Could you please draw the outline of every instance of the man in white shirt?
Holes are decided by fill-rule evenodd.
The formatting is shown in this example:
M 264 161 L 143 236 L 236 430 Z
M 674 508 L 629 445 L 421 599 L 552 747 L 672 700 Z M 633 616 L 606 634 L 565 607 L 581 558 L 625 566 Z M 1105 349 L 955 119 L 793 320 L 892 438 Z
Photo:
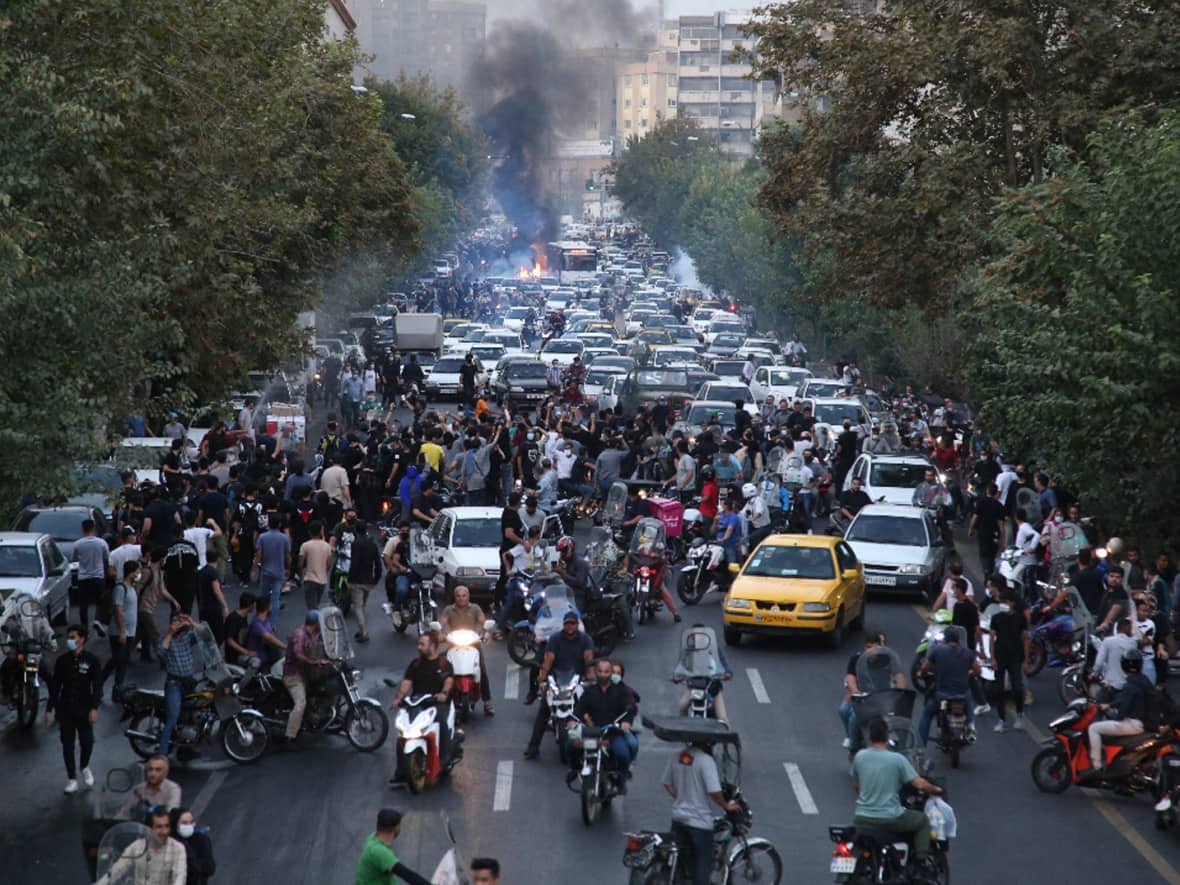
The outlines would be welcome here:
M 756 368 L 753 361 L 753 357 L 748 355 L 742 369 L 742 374 L 743 382 L 748 385 L 752 381 Z
M 334 463 L 322 472 L 320 480 L 321 490 L 325 492 L 329 498 L 346 509 L 350 508 L 352 504 L 347 470 L 340 463 Z
M 134 528 L 126 525 L 120 532 L 122 543 L 110 552 L 109 559 L 114 575 L 121 579 L 124 573 L 124 564 L 129 561 L 142 561 L 142 546 L 132 542 L 136 534 Z
M 207 563 L 207 548 L 209 539 L 221 534 L 220 526 L 210 517 L 204 526 L 196 526 L 195 521 L 195 514 L 190 512 L 185 515 L 186 527 L 183 534 L 185 540 L 189 541 L 196 548 L 198 556 L 198 568 L 204 568 Z
M 1101 642 L 1095 659 L 1094 670 L 1112 691 L 1119 691 L 1126 683 L 1126 675 L 1122 667 L 1122 658 L 1124 653 L 1139 646 L 1132 633 L 1134 623 L 1128 618 L 1123 618 L 1118 621 L 1115 634 Z
M 1016 482 L 1018 478 L 1011 464 L 1003 464 L 1001 471 L 996 480 L 997 489 L 999 490 L 999 502 L 1006 507 L 1008 506 L 1008 492 L 1012 485 Z
M 1035 585 L 1037 558 L 1036 554 L 1041 538 L 1040 533 L 1029 523 L 1020 516 L 1014 544 L 1021 551 L 1018 563 L 1021 569 L 1021 579 L 1024 589 L 1024 596 L 1026 600 L 1035 598 Z

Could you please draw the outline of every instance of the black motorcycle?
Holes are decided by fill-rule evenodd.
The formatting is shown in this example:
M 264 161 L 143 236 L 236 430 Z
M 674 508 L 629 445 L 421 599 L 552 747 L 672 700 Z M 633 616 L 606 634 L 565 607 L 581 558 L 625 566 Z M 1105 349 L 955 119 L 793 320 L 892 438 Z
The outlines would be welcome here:
M 392 626 L 397 633 L 404 633 L 412 623 L 417 626 L 419 636 L 432 630 L 432 624 L 438 620 L 438 606 L 432 595 L 433 581 L 436 571 L 433 566 L 412 564 L 409 577 L 410 583 L 408 593 L 399 605 L 387 602 L 382 605 L 383 610 L 390 616 Z M 387 573 L 387 580 L 393 579 L 393 575 Z
M 932 838 L 930 852 L 924 865 L 913 856 L 912 844 L 883 828 L 858 826 L 829 826 L 829 835 L 835 846 L 831 856 L 830 872 L 835 875 L 835 882 L 851 885 L 869 885 L 886 882 L 898 885 L 949 885 L 950 877 L 948 855 L 950 842 L 944 838 Z M 923 810 L 926 797 L 908 785 L 902 789 L 902 805 L 909 810 Z M 932 830 L 938 832 L 932 820 Z
M 962 750 L 973 742 L 973 735 L 968 726 L 967 709 L 970 699 L 965 696 L 962 697 L 943 698 L 938 701 L 937 717 L 938 731 L 936 742 L 941 750 L 949 755 L 952 768 L 959 768 Z

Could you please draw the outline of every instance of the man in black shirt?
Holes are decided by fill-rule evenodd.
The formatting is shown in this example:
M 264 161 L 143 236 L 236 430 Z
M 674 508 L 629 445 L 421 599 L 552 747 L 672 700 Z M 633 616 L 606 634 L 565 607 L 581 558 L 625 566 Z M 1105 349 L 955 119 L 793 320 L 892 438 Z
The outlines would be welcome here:
M 862 508 L 872 502 L 869 495 L 863 491 L 861 479 L 857 477 L 852 479 L 850 488 L 842 493 L 840 497 L 840 512 L 850 522 Z
M 420 636 L 418 642 L 418 656 L 407 666 L 397 691 L 393 706 L 396 711 L 407 696 L 431 695 L 436 706 L 437 720 L 440 724 L 439 758 L 446 760 L 452 737 L 448 726 L 450 698 L 453 676 L 449 663 L 439 653 L 439 637 L 432 631 Z
M 165 596 L 172 602 L 172 616 L 183 614 L 191 616 L 193 605 L 196 599 L 198 586 L 199 556 L 195 545 L 183 538 L 183 526 L 177 524 L 174 529 L 172 544 L 168 548 L 163 561 L 162 568 L 164 579 Z
M 516 546 L 524 543 L 526 535 L 523 522 L 519 513 L 521 498 L 520 493 L 514 491 L 507 497 L 507 506 L 503 509 L 500 522 L 501 526 L 501 539 L 499 550 L 501 556 Z M 495 590 L 493 603 L 497 605 L 501 604 L 504 596 L 507 579 L 507 571 L 502 568 Z
M 441 498 L 435 493 L 433 476 L 427 476 L 422 482 L 420 493 L 412 502 L 412 514 L 416 525 L 422 528 L 428 527 L 442 508 Z
M 225 619 L 228 615 L 228 605 L 224 596 L 219 568 L 220 564 L 220 555 L 215 549 L 207 551 L 207 565 L 198 571 L 197 580 L 197 606 L 200 620 L 207 623 L 219 645 L 225 640 Z
M 1027 628 L 1027 621 L 1023 605 L 1013 591 L 1005 590 L 1000 602 L 1009 609 L 993 612 L 990 617 L 991 651 L 991 666 L 994 672 L 992 707 L 996 710 L 999 720 L 993 731 L 1001 734 L 1008 730 L 1005 720 L 1006 707 L 1004 694 L 1005 674 L 1010 683 L 1014 699 L 1016 714 L 1015 727 L 1019 730 L 1024 728 L 1023 713 L 1025 698 L 1023 677 Z
M 626 795 L 626 776 L 633 758 L 631 746 L 625 734 L 631 730 L 635 712 L 631 694 L 622 684 L 612 684 L 612 663 L 605 658 L 596 662 L 594 684 L 586 688 L 575 706 L 575 717 L 585 725 L 600 728 L 618 722 L 622 731 L 610 733 L 609 737 L 610 759 L 616 771 L 623 775 L 617 780 L 616 790 L 621 795 Z M 576 755 L 572 751 L 569 755 L 572 768 L 575 764 Z M 568 724 L 573 729 L 575 721 Z
M 1102 601 L 1104 590 L 1101 578 L 1093 567 L 1092 554 L 1090 548 L 1084 548 L 1078 551 L 1076 564 L 1069 569 L 1069 581 L 1078 591 L 1091 615 L 1097 615 Z
M 539 670 L 526 703 L 530 703 L 536 698 L 538 691 L 544 687 L 551 671 L 560 682 L 570 679 L 573 674 L 581 674 L 588 670 L 593 659 L 593 642 L 589 636 L 579 630 L 579 618 L 576 612 L 569 610 L 563 617 L 562 631 L 547 641 Z M 524 753 L 525 759 L 536 759 L 539 754 L 540 743 L 550 719 L 550 710 L 547 702 L 543 700 L 538 709 L 529 743 Z
M 465 412 L 469 408 L 473 409 L 475 400 L 476 374 L 477 374 L 473 355 L 469 352 L 465 357 L 459 373 L 462 401 Z
M 977 533 L 979 552 L 983 574 L 988 575 L 994 571 L 997 556 L 1004 539 L 1004 520 L 1006 513 L 1004 506 L 1000 503 L 998 486 L 991 482 L 986 487 L 983 495 L 976 498 L 968 530 L 968 538 Z
M 842 423 L 843 431 L 837 436 L 833 470 L 833 478 L 836 488 L 842 488 L 845 476 L 851 468 L 856 458 L 860 442 L 860 437 L 858 431 L 852 429 L 851 421 L 845 418 Z
M 76 762 L 74 756 L 75 738 L 80 743 L 82 776 L 85 786 L 90 787 L 95 783 L 89 765 L 94 742 L 93 725 L 97 720 L 102 694 L 101 664 L 92 653 L 85 651 L 86 627 L 71 625 L 67 631 L 67 652 L 57 659 L 49 686 L 49 698 L 46 706 L 45 725 L 49 725 L 51 714 L 55 712 L 59 725 L 65 765 L 68 779 L 64 792 L 72 794 L 78 791 Z
M 251 616 L 254 610 L 255 598 L 252 593 L 244 592 L 240 596 L 238 607 L 226 617 L 224 627 L 224 658 L 226 663 L 245 667 L 247 658 L 258 656 L 246 647 L 246 637 Z
M 144 544 L 148 551 L 160 548 L 168 548 L 174 537 L 174 528 L 181 525 L 178 509 L 171 499 L 166 488 L 159 488 L 152 499 L 143 510 L 144 520 L 143 524 Z

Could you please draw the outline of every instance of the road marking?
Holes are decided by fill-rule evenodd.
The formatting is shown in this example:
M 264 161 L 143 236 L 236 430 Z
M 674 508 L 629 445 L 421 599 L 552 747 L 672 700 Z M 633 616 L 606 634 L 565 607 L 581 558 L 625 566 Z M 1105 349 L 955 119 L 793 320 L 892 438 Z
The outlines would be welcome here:
M 493 805 L 493 811 L 510 811 L 514 761 L 499 761 L 497 765 L 496 782 Z
M 194 816 L 199 820 L 203 815 L 215 794 L 227 777 L 226 771 L 217 771 L 211 775 L 204 787 L 200 790 L 192 804 L 191 809 Z
M 519 676 L 522 668 L 512 660 L 507 662 L 504 691 L 504 700 L 516 700 L 519 696 Z
M 787 762 L 784 766 L 802 813 L 806 815 L 818 815 L 818 809 L 811 793 L 805 782 L 802 772 L 797 764 Z
M 758 703 L 765 704 L 770 704 L 770 698 L 759 672 L 756 668 L 746 668 L 746 673 L 751 685 L 752 690 Z
M 1156 871 L 1167 885 L 1180 885 L 1180 872 L 1133 828 L 1125 816 L 1097 792 L 1083 788 L 1082 792 L 1098 811 L 1114 828 Z M 1030 720 L 1026 719 L 1024 735 L 1037 746 L 1044 744 L 1049 738 Z M 915 606 L 915 611 L 921 613 L 919 608 Z

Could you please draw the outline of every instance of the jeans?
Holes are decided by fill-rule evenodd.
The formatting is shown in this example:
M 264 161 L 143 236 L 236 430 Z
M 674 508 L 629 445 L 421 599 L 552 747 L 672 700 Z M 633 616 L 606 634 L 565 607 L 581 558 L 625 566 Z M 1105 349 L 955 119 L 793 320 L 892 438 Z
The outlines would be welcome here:
M 609 750 L 606 767 L 625 774 L 628 770 L 637 753 L 638 747 L 638 737 L 622 730 L 616 730 L 611 733 L 608 742 Z M 568 757 L 573 762 L 579 755 L 577 749 L 572 746 L 572 741 L 567 734 L 566 741 Z M 632 748 L 632 743 L 628 738 L 634 738 L 634 752 Z
M 166 679 L 164 689 L 165 711 L 165 721 L 161 735 L 159 753 L 165 756 L 169 754 L 172 736 L 180 715 L 185 689 L 185 682 L 182 678 L 169 675 Z
M 865 827 L 876 827 L 888 830 L 900 837 L 912 837 L 915 857 L 922 858 L 928 855 L 930 846 L 930 822 L 924 813 L 908 809 L 896 818 L 866 818 L 858 815 L 853 818 L 854 825 Z
M 281 609 L 281 593 L 285 577 L 282 575 L 277 576 L 266 573 L 261 573 L 259 580 L 259 590 L 261 594 L 270 596 L 272 614 L 277 617 Z
M 800 491 L 799 495 L 801 506 L 809 519 L 814 516 L 814 496 L 812 492 L 808 491 Z
M 68 779 L 76 781 L 77 769 L 74 755 L 76 738 L 80 746 L 80 760 L 82 769 L 88 767 L 94 744 L 93 726 L 86 714 L 75 716 L 59 711 L 58 718 L 64 761 Z
M 111 657 L 104 666 L 102 672 L 102 678 L 104 682 L 113 671 L 115 675 L 113 687 L 113 695 L 118 693 L 123 686 L 132 647 L 135 641 L 134 637 L 128 637 L 125 642 L 120 642 L 114 634 L 111 639 Z
M 709 885 L 713 863 L 713 843 L 714 837 L 712 829 L 704 829 L 688 826 L 672 820 L 671 829 L 684 859 L 683 870 L 692 870 L 690 882 L 694 885 Z
M 93 604 L 95 611 L 95 619 L 105 625 L 109 620 L 109 615 L 104 604 L 104 599 L 106 595 L 106 583 L 104 578 L 97 578 L 93 579 L 81 579 L 78 583 L 77 594 L 79 613 L 79 622 L 87 632 L 90 628 L 89 609 Z
M 918 729 L 919 741 L 923 746 L 927 743 L 932 722 L 937 712 L 940 701 L 960 698 L 965 700 L 966 715 L 968 728 L 973 725 L 974 717 L 973 708 L 966 694 L 937 691 L 927 696 L 924 708 L 919 721 Z
M 524 598 L 523 592 L 515 588 L 507 593 L 502 603 L 498 613 L 497 620 L 498 627 L 503 631 L 507 631 L 511 625 L 510 620 L 514 612 L 519 605 L 523 604 Z
M 302 585 L 307 609 L 318 609 L 320 605 L 327 585 L 322 583 L 305 580 Z
M 502 499 L 500 503 L 506 505 L 507 500 L 513 489 L 514 479 L 513 469 L 511 463 L 502 463 L 500 466 L 500 482 Z
M 1009 662 L 997 661 L 993 686 L 993 698 L 992 705 L 1000 722 L 1004 722 L 1006 710 L 1004 687 L 1005 683 L 1005 674 L 1007 674 L 1014 695 L 1016 715 L 1023 715 L 1024 704 L 1023 661 Z
M 853 709 L 851 701 L 847 700 L 842 700 L 838 708 L 838 715 L 842 722 L 847 738 L 851 741 L 853 734 L 852 719 Z

